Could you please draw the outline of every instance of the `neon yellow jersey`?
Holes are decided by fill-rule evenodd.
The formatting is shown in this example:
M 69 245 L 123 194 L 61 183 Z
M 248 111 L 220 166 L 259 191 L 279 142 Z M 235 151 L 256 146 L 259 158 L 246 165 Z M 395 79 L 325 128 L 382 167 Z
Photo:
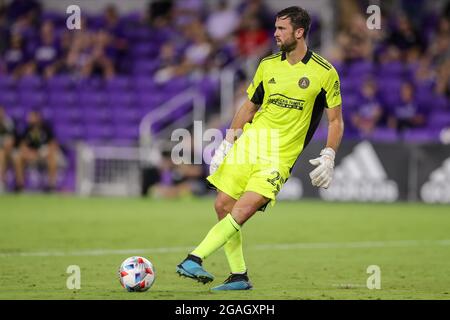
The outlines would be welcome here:
M 245 125 L 243 136 L 251 129 L 255 131 L 271 129 L 277 129 L 278 140 L 276 147 L 269 147 L 268 151 L 271 157 L 275 152 L 281 164 L 292 168 L 301 152 L 311 139 L 321 119 L 324 108 L 332 108 L 342 106 L 339 77 L 334 67 L 318 54 L 308 50 L 302 61 L 292 66 L 287 60 L 285 54 L 280 52 L 262 59 L 259 65 L 253 80 L 247 90 L 248 98 L 260 108 L 250 123 Z

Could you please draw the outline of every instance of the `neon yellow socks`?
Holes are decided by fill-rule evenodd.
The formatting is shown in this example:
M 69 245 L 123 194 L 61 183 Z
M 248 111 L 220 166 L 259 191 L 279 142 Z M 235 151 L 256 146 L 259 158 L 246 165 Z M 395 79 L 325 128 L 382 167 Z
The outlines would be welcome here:
M 201 258 L 202 260 L 206 258 L 225 244 L 226 244 L 229 239 L 239 232 L 240 226 L 233 218 L 230 213 L 228 215 L 211 228 L 211 229 L 203 240 L 197 248 L 190 253 Z
M 232 273 L 242 273 L 246 272 L 246 266 L 243 254 L 242 245 L 242 233 L 240 229 L 237 233 L 232 236 L 224 246 L 225 253 Z

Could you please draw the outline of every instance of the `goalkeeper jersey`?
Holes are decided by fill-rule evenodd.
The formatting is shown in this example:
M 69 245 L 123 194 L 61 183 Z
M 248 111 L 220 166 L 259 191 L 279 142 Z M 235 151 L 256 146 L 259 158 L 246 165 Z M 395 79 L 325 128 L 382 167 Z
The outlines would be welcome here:
M 266 151 L 272 159 L 275 153 L 281 164 L 288 166 L 291 170 L 299 155 L 309 142 L 318 126 L 322 116 L 324 108 L 333 108 L 341 105 L 341 98 L 339 77 L 334 67 L 327 61 L 319 55 L 308 49 L 304 59 L 293 66 L 287 60 L 284 52 L 280 52 L 262 59 L 258 67 L 252 82 L 247 90 L 248 98 L 255 104 L 260 106 L 251 123 L 245 124 L 243 136 L 251 129 L 260 130 L 275 130 L 277 134 L 277 144 L 268 144 Z

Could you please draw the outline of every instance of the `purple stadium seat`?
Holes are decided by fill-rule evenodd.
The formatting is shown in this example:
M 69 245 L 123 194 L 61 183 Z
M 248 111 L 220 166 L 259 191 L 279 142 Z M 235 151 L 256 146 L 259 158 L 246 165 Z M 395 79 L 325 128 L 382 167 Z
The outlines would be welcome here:
M 130 78 L 125 76 L 117 76 L 115 77 L 107 80 L 105 84 L 106 89 L 110 92 L 126 90 L 129 88 L 130 84 Z
M 374 67 L 372 63 L 369 61 L 359 61 L 350 64 L 346 67 L 348 76 L 356 76 L 361 77 L 361 75 L 364 75 L 372 73 L 374 71 Z
M 102 89 L 104 84 L 103 79 L 98 77 L 94 77 L 92 78 L 81 78 L 74 80 L 74 84 L 76 88 L 77 88 L 79 92 L 88 91 L 97 91 Z
M 381 94 L 393 94 L 391 93 L 399 94 L 401 86 L 403 82 L 404 81 L 400 78 L 388 78 L 382 79 L 384 78 L 379 78 L 377 82 Z
M 140 20 L 142 16 L 142 12 L 140 11 L 130 11 L 132 12 L 124 13 L 120 18 L 120 23 L 125 24 L 130 24 L 135 23 Z
M 445 111 L 450 112 L 450 99 L 446 97 L 441 96 L 437 96 L 435 100 L 436 106 L 438 108 Z
M 379 66 L 376 70 L 379 78 L 383 79 L 387 79 L 393 77 L 400 77 L 404 75 L 407 70 L 405 66 L 402 62 L 391 62 L 389 63 L 383 64 Z
M 99 107 L 95 105 L 84 105 L 81 107 L 83 111 L 82 118 L 83 122 L 87 124 L 101 124 L 110 121 L 112 117 L 111 110 L 111 109 L 104 107 Z
M 45 120 L 51 122 L 49 123 L 53 123 L 54 119 L 55 112 L 53 108 L 46 106 L 43 107 L 39 109 L 42 115 Z
M 130 49 L 132 57 L 137 58 L 145 57 L 149 58 L 157 56 L 159 49 L 159 45 L 153 42 L 141 42 L 136 44 Z
M 19 120 L 24 120 L 28 109 L 24 106 L 20 105 L 14 105 L 13 107 L 9 106 L 9 108 L 7 105 L 6 110 L 7 114 L 14 119 Z
M 192 110 L 193 106 L 191 102 L 190 102 L 180 105 L 170 116 L 171 120 L 175 120 L 181 117 L 186 114 Z
M 57 92 L 51 92 L 48 97 L 48 103 L 57 107 L 63 107 L 63 108 L 69 105 L 72 105 L 79 102 L 79 97 L 72 91 L 61 91 Z
M 82 120 L 83 110 L 81 107 L 75 106 L 69 106 L 67 107 L 63 107 L 59 108 L 59 107 L 54 108 L 54 118 L 55 122 L 69 123 L 71 122 L 76 123 L 81 121 Z
M 87 17 L 89 28 L 96 30 L 98 30 L 102 28 L 104 24 L 104 19 L 102 15 L 99 15 L 89 14 Z
M 362 81 L 361 81 L 360 77 L 355 77 L 347 76 L 342 78 L 341 79 L 341 90 L 343 93 L 348 93 L 350 92 L 355 93 L 359 91 L 361 84 Z
M 136 97 L 134 93 L 135 92 L 125 91 L 116 90 L 114 91 L 107 91 L 107 105 L 111 107 L 120 106 L 127 107 L 132 105 L 136 103 Z
M 1 91 L 6 90 L 8 90 L 15 87 L 16 86 L 16 82 L 14 78 L 12 76 L 8 75 L 0 75 L 0 89 Z
M 45 92 L 41 91 L 30 91 L 22 90 L 19 92 L 19 96 L 18 101 L 20 104 L 32 107 L 36 107 L 47 104 L 48 100 L 47 99 L 47 95 Z
M 141 26 L 137 27 L 129 28 L 125 29 L 125 35 L 127 38 L 131 38 L 132 41 L 148 41 L 152 39 L 152 30 L 147 26 Z
M 18 97 L 15 91 L 9 90 L 5 90 L 7 91 L 0 91 L 0 104 L 6 106 L 11 106 L 16 105 L 18 101 Z
M 426 128 L 422 129 L 412 129 L 406 130 L 403 134 L 403 138 L 406 142 L 419 143 L 425 143 L 438 141 L 439 137 L 439 130 L 434 128 L 428 129 L 430 128 Z
M 337 62 L 332 63 L 334 64 L 333 65 L 337 71 L 340 76 L 342 77 L 346 75 L 347 73 L 347 67 L 344 63 L 335 61 Z
M 160 105 L 165 102 L 165 98 L 163 94 L 159 93 L 142 93 L 137 96 L 137 106 L 140 108 L 147 110 L 152 110 L 156 108 Z
M 47 89 L 51 91 L 54 91 L 67 90 L 71 89 L 74 85 L 73 79 L 70 76 L 66 75 L 57 75 L 53 77 L 48 79 L 47 78 L 46 85 Z
M 142 112 L 137 108 L 133 108 L 121 107 L 117 106 L 110 109 L 111 114 L 112 118 L 112 121 L 117 124 L 125 123 L 126 124 L 138 124 L 142 117 Z
M 428 122 L 428 126 L 433 128 L 440 129 L 444 128 L 445 127 L 450 126 L 450 112 L 446 111 L 434 111 L 429 115 Z
M 21 89 L 28 90 L 33 90 L 41 88 L 43 83 L 41 78 L 38 76 L 24 76 L 17 81 L 17 87 Z
M 139 138 L 139 128 L 138 126 L 128 125 L 123 124 L 121 125 L 116 125 L 114 128 L 114 137 L 116 140 L 137 141 Z
M 342 100 L 343 107 L 347 110 L 353 110 L 358 107 L 359 104 L 361 99 L 360 98 L 358 94 L 350 93 L 343 95 Z
M 418 103 L 429 106 L 432 105 L 436 105 L 436 98 L 431 90 L 425 87 L 419 86 L 416 89 L 415 94 L 416 100 L 417 98 Z
M 146 59 L 142 60 L 136 60 L 133 65 L 133 74 L 136 75 L 147 75 L 152 74 L 159 68 L 160 64 L 158 60 L 157 59 L 151 60 Z
M 173 92 L 176 91 L 182 91 L 190 87 L 190 82 L 188 78 L 186 77 L 177 77 L 175 78 L 174 78 L 166 84 L 165 89 Z M 211 84 L 207 81 L 202 81 L 199 85 L 201 90 L 204 91 L 209 91 L 210 89 Z
M 79 94 L 80 101 L 82 105 L 100 105 L 105 103 L 106 101 L 106 96 L 104 93 L 100 92 L 94 92 L 92 91 L 88 92 L 81 91 Z
M 65 17 L 58 12 L 54 11 L 48 11 L 46 10 L 41 13 L 41 17 L 42 21 L 51 21 L 56 25 L 63 24 L 61 23 L 65 22 Z
M 368 138 L 373 141 L 382 142 L 393 142 L 398 141 L 399 137 L 396 131 L 392 129 L 388 128 L 377 128 L 367 137 L 360 137 L 363 138 Z
M 134 88 L 139 91 L 143 91 L 150 92 L 156 89 L 158 87 L 157 86 L 152 77 L 148 75 L 144 76 L 137 76 L 132 79 L 132 83 Z
M 87 124 L 85 127 L 84 137 L 86 140 L 95 141 L 100 141 L 112 139 L 114 132 L 113 126 L 106 124 L 101 124 L 95 123 L 97 124 Z
M 85 129 L 83 125 L 71 122 L 57 122 L 59 123 L 55 123 L 55 134 L 60 142 L 60 143 L 65 144 L 72 143 L 78 140 L 82 140 L 85 130 Z

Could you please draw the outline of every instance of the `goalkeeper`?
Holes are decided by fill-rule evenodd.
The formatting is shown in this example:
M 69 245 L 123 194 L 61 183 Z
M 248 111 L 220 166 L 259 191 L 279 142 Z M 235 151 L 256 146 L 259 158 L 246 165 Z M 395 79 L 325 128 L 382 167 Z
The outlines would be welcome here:
M 311 23 L 309 14 L 301 7 L 289 7 L 279 12 L 276 17 L 274 37 L 280 52 L 262 59 L 247 91 L 248 99 L 236 114 L 224 140 L 213 156 L 210 167 L 210 176 L 206 179 L 219 191 L 214 206 L 220 222 L 213 226 L 202 242 L 177 267 L 177 273 L 204 283 L 213 281 L 214 277 L 203 268 L 202 261 L 223 246 L 232 273 L 223 283 L 212 290 L 246 290 L 252 288 L 248 275 L 242 248 L 242 225 L 258 211 L 263 211 L 268 203 L 274 204 L 278 193 L 288 178 L 297 159 L 312 137 L 325 109 L 328 120 L 328 136 L 326 145 L 317 158 L 309 161 L 316 167 L 310 172 L 311 184 L 317 187 L 328 188 L 332 180 L 335 155 L 343 134 L 343 126 L 339 77 L 334 67 L 326 60 L 308 48 L 305 40 Z M 243 128 L 243 132 L 238 139 L 235 132 Z

